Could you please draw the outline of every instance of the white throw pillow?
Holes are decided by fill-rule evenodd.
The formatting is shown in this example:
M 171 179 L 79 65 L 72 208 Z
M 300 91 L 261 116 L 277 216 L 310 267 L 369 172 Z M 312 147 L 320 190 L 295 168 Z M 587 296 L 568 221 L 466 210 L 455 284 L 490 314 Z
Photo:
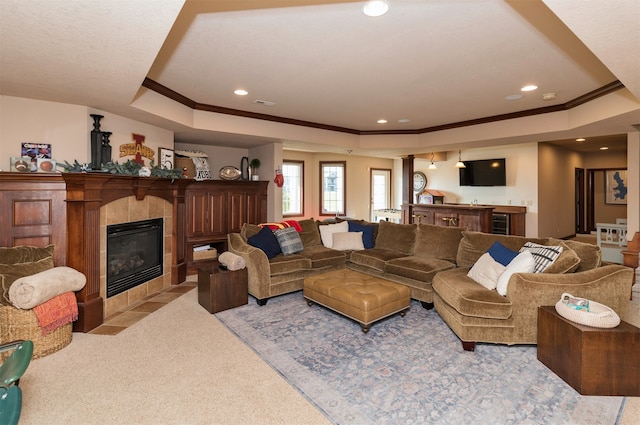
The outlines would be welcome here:
M 563 250 L 563 246 L 547 246 L 538 244 L 531 242 L 526 242 L 520 250 L 522 252 L 527 250 L 531 252 L 535 260 L 536 265 L 534 271 L 536 273 L 541 273 L 555 261 Z
M 333 233 L 344 232 L 348 232 L 348 221 L 344 221 L 336 224 L 320 225 L 318 226 L 320 231 L 321 239 L 324 246 L 328 248 L 332 248 L 333 244 L 333 239 L 332 237 Z
M 363 232 L 337 232 L 332 234 L 333 244 L 332 248 L 338 250 L 364 250 L 363 237 L 362 239 Z
M 467 276 L 469 277 L 486 288 L 490 290 L 496 289 L 498 280 L 501 274 L 505 271 L 506 267 L 494 260 L 488 252 L 481 256 L 468 272 Z
M 509 280 L 514 273 L 532 273 L 535 268 L 535 259 L 530 251 L 526 250 L 517 255 L 507 266 L 505 270 L 501 275 L 498 280 L 496 289 L 499 294 L 506 297 Z

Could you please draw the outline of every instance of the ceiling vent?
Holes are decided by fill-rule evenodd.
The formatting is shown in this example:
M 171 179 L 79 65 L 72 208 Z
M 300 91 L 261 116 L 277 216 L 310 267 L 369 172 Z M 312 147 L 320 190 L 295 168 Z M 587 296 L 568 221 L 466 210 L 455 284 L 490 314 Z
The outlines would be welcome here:
M 258 99 L 253 102 L 256 104 L 266 106 L 273 106 L 277 103 L 264 100 L 263 100 Z

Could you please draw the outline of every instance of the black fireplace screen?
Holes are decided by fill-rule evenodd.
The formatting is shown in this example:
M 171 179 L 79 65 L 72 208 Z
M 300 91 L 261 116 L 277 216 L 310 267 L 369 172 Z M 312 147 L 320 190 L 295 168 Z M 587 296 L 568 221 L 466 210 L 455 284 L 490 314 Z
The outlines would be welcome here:
M 162 275 L 163 271 L 163 219 L 154 219 L 107 226 L 107 281 L 106 286 L 107 298 L 118 294 Z

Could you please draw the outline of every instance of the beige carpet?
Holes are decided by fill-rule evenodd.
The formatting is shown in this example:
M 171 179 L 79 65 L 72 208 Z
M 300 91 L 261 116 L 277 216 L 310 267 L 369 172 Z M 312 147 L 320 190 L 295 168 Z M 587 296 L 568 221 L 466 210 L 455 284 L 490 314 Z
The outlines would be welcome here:
M 197 290 L 192 290 L 118 335 L 108 336 L 75 333 L 71 345 L 56 353 L 33 361 L 20 383 L 25 395 L 21 424 L 303 424 L 329 424 L 328 420 L 279 375 L 233 335 L 213 316 L 197 304 Z M 640 413 L 640 398 L 628 398 L 621 425 L 637 424 Z M 633 301 L 630 314 L 623 319 L 640 326 L 640 304 Z

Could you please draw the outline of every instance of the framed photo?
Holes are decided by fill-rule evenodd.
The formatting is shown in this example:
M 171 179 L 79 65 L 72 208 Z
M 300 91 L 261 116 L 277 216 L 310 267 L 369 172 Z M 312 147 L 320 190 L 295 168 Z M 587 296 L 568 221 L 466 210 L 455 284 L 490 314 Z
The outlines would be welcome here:
M 158 149 L 158 166 L 162 168 L 171 169 L 175 169 L 175 158 L 174 151 L 170 149 L 162 148 L 162 147 Z
M 31 158 L 27 156 L 22 157 L 10 157 L 10 170 L 14 172 L 31 172 Z
M 627 180 L 627 169 L 621 169 L 619 170 L 605 170 L 605 204 L 616 204 L 627 205 L 627 200 L 628 185 Z
M 48 173 L 57 172 L 56 167 L 56 160 L 52 159 L 44 158 L 37 158 L 37 172 L 44 172 Z
M 21 157 L 31 157 L 31 171 L 39 171 L 37 167 L 37 162 L 39 158 L 52 159 L 52 153 L 51 144 L 43 143 L 37 143 L 23 142 L 21 145 Z

